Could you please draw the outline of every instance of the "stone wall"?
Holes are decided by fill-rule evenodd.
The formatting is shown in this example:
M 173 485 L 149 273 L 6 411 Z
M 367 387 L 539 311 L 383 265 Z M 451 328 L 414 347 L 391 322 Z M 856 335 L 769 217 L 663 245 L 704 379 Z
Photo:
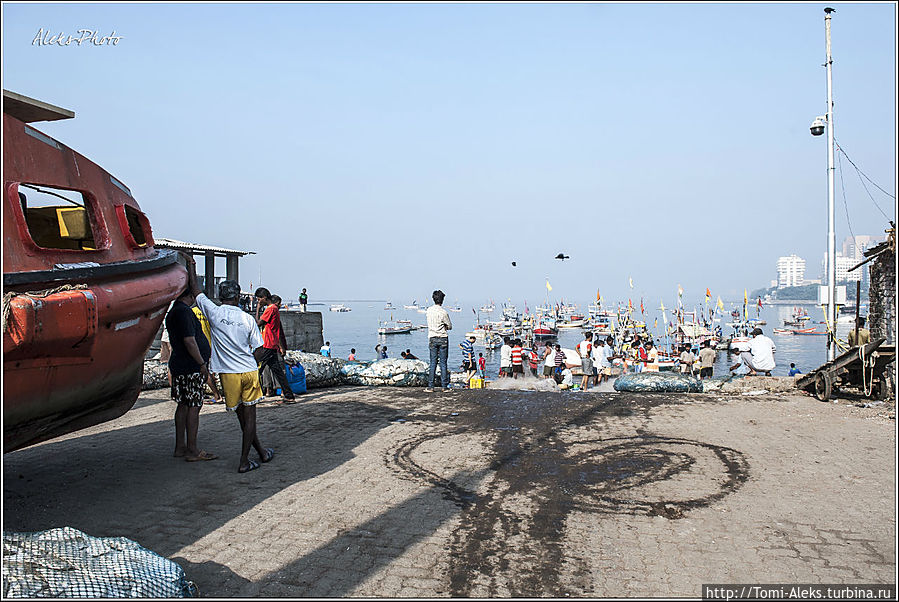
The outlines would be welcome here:
M 322 314 L 318 312 L 303 312 L 292 310 L 281 310 L 280 315 L 288 349 L 292 350 L 317 353 L 324 344 L 322 320 Z
M 889 234 L 888 242 L 884 244 L 893 248 L 880 254 L 870 263 L 869 270 L 870 281 L 869 296 L 869 308 L 867 325 L 870 331 L 872 339 L 886 337 L 885 345 L 896 345 L 896 307 L 895 303 L 896 289 L 895 273 L 896 261 L 894 234 Z M 887 376 L 890 387 L 890 393 L 896 391 L 896 361 L 888 367 Z

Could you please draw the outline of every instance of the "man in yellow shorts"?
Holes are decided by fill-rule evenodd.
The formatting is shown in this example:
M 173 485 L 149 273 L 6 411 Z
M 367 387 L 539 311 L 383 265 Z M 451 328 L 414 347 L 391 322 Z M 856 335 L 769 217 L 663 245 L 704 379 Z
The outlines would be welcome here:
M 243 473 L 259 468 L 260 464 L 270 462 L 275 454 L 273 448 L 263 448 L 256 433 L 256 405 L 263 397 L 258 375 L 258 366 L 255 357 L 261 350 L 263 341 L 253 317 L 239 307 L 240 288 L 237 282 L 226 280 L 219 285 L 219 295 L 222 305 L 218 307 L 202 293 L 197 282 L 195 265 L 192 258 L 188 265 L 191 287 L 196 297 L 196 302 L 210 324 L 212 353 L 209 365 L 210 371 L 218 373 L 220 378 L 227 410 L 236 412 L 242 431 L 242 448 L 238 472 Z M 258 452 L 260 461 L 250 460 L 248 456 L 251 446 Z

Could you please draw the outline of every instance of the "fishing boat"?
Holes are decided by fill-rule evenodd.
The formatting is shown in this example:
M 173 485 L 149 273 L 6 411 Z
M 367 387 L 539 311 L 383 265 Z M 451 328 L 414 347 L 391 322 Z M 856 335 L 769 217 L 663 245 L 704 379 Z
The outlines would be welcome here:
M 790 320 L 783 320 L 783 325 L 786 326 L 803 327 L 806 321 L 810 320 L 810 317 L 805 309 L 798 306 L 794 306 L 792 312 Z
M 811 333 L 815 332 L 815 328 L 813 326 L 812 328 L 800 329 L 790 329 L 774 328 L 773 331 L 776 334 L 784 335 L 803 334 Z
M 141 390 L 144 357 L 161 324 L 169 304 L 186 288 L 187 273 L 174 250 L 156 249 L 149 221 L 126 185 L 86 157 L 28 124 L 75 117 L 73 112 L 4 90 L 3 123 L 3 169 L 5 189 L 3 214 L 4 360 L 3 399 L 4 453 L 116 418 L 132 408 Z
M 613 325 L 610 316 L 601 314 L 594 317 L 593 327 L 594 335 L 604 337 L 613 333 Z
M 576 319 L 572 319 L 565 321 L 561 321 L 557 323 L 557 328 L 580 328 L 584 327 L 586 323 L 586 319 L 582 318 Z
M 499 334 L 493 333 L 484 338 L 483 344 L 487 350 L 494 349 L 499 349 L 503 345 L 503 338 Z
M 389 300 L 385 305 L 384 310 L 394 310 L 396 309 Z
M 329 309 L 333 312 L 348 312 L 352 309 L 342 304 L 332 304 Z
M 448 308 L 448 311 L 457 313 L 462 311 L 462 308 L 457 301 L 454 305 Z
M 495 304 L 492 300 L 487 304 L 484 305 L 478 310 L 482 313 L 491 313 L 496 310 L 495 309 Z
M 413 300 L 411 305 L 403 305 L 404 309 L 409 310 L 415 310 L 419 309 L 419 307 L 417 303 L 417 300 Z
M 406 334 L 411 332 L 416 329 L 412 324 L 412 322 L 407 320 L 390 320 L 392 321 L 379 322 L 378 335 Z

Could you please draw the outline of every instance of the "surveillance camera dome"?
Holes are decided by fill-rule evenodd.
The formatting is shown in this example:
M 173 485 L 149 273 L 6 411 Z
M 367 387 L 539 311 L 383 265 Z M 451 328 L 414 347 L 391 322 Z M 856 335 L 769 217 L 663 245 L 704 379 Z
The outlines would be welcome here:
M 823 134 L 825 129 L 825 124 L 823 120 L 819 117 L 812 123 L 810 127 L 810 131 L 813 136 L 819 136 Z

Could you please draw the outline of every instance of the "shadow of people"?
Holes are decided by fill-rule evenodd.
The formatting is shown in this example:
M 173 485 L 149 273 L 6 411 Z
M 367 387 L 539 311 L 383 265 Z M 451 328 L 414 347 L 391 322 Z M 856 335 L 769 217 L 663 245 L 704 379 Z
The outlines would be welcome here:
M 172 457 L 173 443 L 171 418 L 50 442 L 4 455 L 4 530 L 23 532 L 70 526 L 94 536 L 124 536 L 166 557 L 176 553 L 288 487 L 332 470 L 354 457 L 353 449 L 390 423 L 397 409 L 353 401 L 342 401 L 259 408 L 259 431 L 263 446 L 275 448 L 275 459 L 248 473 L 237 474 L 241 440 L 238 423 L 232 412 L 216 411 L 202 413 L 200 425 L 200 448 L 218 454 L 217 460 L 190 463 Z

